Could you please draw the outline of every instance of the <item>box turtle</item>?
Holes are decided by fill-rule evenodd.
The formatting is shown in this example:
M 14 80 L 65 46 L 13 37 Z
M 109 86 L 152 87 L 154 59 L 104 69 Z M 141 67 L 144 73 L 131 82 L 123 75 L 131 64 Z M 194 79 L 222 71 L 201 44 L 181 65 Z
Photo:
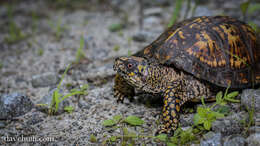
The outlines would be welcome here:
M 163 97 L 163 104 L 162 125 L 159 126 L 157 133 L 166 133 L 171 134 L 178 127 L 180 107 L 187 101 L 192 101 L 201 97 L 210 98 L 214 97 L 218 86 L 221 90 L 229 86 L 234 89 L 238 89 L 250 87 L 260 83 L 260 45 L 257 44 L 256 35 L 251 27 L 245 23 L 227 16 L 203 16 L 185 20 L 172 26 L 162 34 L 153 42 L 142 50 L 138 52 L 134 55 L 129 57 L 120 57 L 115 59 L 114 68 L 117 73 L 115 78 L 114 95 L 118 101 L 123 102 L 124 97 L 133 97 L 135 94 L 135 89 L 161 96 Z

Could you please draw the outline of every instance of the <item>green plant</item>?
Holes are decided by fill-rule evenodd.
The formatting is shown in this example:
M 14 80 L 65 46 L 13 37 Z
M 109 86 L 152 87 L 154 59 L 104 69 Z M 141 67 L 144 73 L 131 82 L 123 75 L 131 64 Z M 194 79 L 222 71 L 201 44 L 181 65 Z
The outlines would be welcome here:
M 21 30 L 16 24 L 13 20 L 13 14 L 12 5 L 8 5 L 8 23 L 9 21 L 8 30 L 9 34 L 7 38 L 6 36 L 5 39 L 6 42 L 12 44 L 10 43 L 14 43 L 23 39 L 26 37 L 22 32 Z
M 0 71 L 2 69 L 3 65 L 0 61 Z
M 123 24 L 119 23 L 115 23 L 111 24 L 108 28 L 111 32 L 115 32 L 120 30 L 123 29 Z
M 41 48 L 39 48 L 37 54 L 39 55 L 37 56 L 42 56 L 44 54 L 44 50 Z
M 240 93 L 237 91 L 235 91 L 228 94 L 228 91 L 229 87 L 228 87 L 225 92 L 224 97 L 222 91 L 218 92 L 216 96 L 216 103 L 209 107 L 206 106 L 204 101 L 204 97 L 201 98 L 201 99 L 203 106 L 197 108 L 197 112 L 194 116 L 194 124 L 197 125 L 202 124 L 203 126 L 206 130 L 210 130 L 212 123 L 218 118 L 223 118 L 224 116 L 223 112 L 221 110 L 215 111 L 212 109 L 217 105 L 219 105 L 224 106 L 227 102 L 225 101 L 234 102 L 240 102 L 239 100 L 235 100 L 234 97 L 235 97 Z
M 97 139 L 95 135 L 91 134 L 90 137 L 90 142 L 94 143 L 97 142 Z
M 119 45 L 115 45 L 113 48 L 113 50 L 117 52 L 118 50 L 119 52 L 120 46 Z
M 79 63 L 83 58 L 87 58 L 86 57 L 83 51 L 83 50 L 85 46 L 85 43 L 83 35 L 82 35 L 80 39 L 80 46 L 77 50 L 76 54 L 76 58 L 75 63 Z
M 173 136 L 171 137 L 169 137 L 165 134 L 161 134 L 154 137 L 154 139 L 157 139 L 163 142 L 166 142 L 167 146 L 178 145 L 184 145 L 188 143 L 197 139 L 197 137 L 193 134 L 193 130 L 194 129 L 190 128 L 186 130 L 182 130 L 181 128 L 177 128 L 175 131 Z
M 69 113 L 72 113 L 74 111 L 74 107 L 70 106 L 66 106 L 65 108 L 64 106 L 64 110 Z
M 177 0 L 176 3 L 172 16 L 172 18 L 171 18 L 169 23 L 168 26 L 169 27 L 170 27 L 177 22 L 178 18 L 179 17 L 182 6 L 182 4 L 183 0 Z
M 103 142 L 104 145 L 108 143 L 111 143 L 116 142 L 116 141 L 121 139 L 122 141 L 120 142 L 127 144 L 125 143 L 132 144 L 133 144 L 135 139 L 140 138 L 147 137 L 145 136 L 135 134 L 137 133 L 129 132 L 129 130 L 125 127 L 124 123 L 126 123 L 133 126 L 140 126 L 144 124 L 144 121 L 139 118 L 135 116 L 129 116 L 125 118 L 124 118 L 120 115 L 115 115 L 112 119 L 104 120 L 103 122 L 103 126 L 108 127 L 112 127 L 113 131 L 114 130 L 119 128 L 122 131 L 123 135 L 114 135 L 110 136 L 104 141 Z M 118 125 L 120 126 L 117 126 Z
M 132 55 L 132 51 L 130 50 L 128 50 L 128 56 L 131 56 Z
M 53 22 L 49 21 L 49 24 L 52 29 L 55 33 L 56 38 L 59 39 L 60 39 L 60 38 L 62 34 L 66 29 L 66 26 L 64 25 L 62 25 L 62 19 L 61 18 L 57 18 L 59 19 L 55 22 Z
M 86 91 L 88 86 L 87 85 L 83 86 L 80 90 L 76 90 L 76 89 L 69 91 L 71 92 L 63 96 L 60 92 L 61 84 L 64 78 L 67 73 L 67 72 L 70 67 L 70 65 L 68 65 L 64 72 L 58 85 L 56 90 L 54 90 L 52 98 L 52 100 L 51 104 L 49 108 L 49 115 L 54 114 L 58 111 L 59 105 L 62 101 L 71 96 L 78 95 L 86 95 L 87 93 Z M 67 108 L 67 110 L 71 110 L 71 108 Z

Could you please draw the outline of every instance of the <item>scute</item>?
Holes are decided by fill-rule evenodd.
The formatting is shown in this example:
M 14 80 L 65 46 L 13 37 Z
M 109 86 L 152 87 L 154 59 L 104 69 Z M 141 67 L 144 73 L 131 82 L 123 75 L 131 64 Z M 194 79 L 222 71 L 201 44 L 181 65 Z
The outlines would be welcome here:
M 167 30 L 152 43 L 136 54 L 136 56 L 141 56 L 153 61 L 169 66 L 173 66 L 192 74 L 197 78 L 206 80 L 212 83 L 226 88 L 229 84 L 233 88 L 242 88 L 251 86 L 254 84 L 260 83 L 260 45 L 257 45 L 256 35 L 251 27 L 245 23 L 227 16 L 219 16 L 207 17 L 198 17 L 189 19 L 176 24 Z

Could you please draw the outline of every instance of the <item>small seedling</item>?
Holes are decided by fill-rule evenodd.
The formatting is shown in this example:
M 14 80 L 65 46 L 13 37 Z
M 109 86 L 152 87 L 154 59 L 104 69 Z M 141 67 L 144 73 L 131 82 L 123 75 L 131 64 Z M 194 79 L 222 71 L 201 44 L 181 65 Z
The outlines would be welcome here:
M 61 84 L 64 78 L 67 73 L 68 70 L 70 66 L 69 64 L 68 66 L 65 70 L 65 72 L 64 72 L 58 85 L 56 90 L 53 93 L 52 100 L 51 104 L 49 108 L 49 113 L 50 115 L 53 114 L 57 113 L 59 106 L 60 103 L 67 98 L 71 96 L 78 95 L 85 95 L 87 94 L 86 89 L 87 91 L 87 86 L 83 86 L 84 88 L 79 89 L 81 90 L 71 90 L 70 93 L 67 94 L 63 96 L 60 92 L 60 90 Z
M 85 54 L 84 54 L 83 50 L 85 46 L 85 41 L 83 35 L 82 35 L 80 39 L 80 47 L 77 49 L 75 63 L 78 64 L 82 59 L 86 58 Z
M 90 137 L 90 142 L 95 143 L 97 142 L 97 139 L 95 135 L 91 134 Z
M 38 54 L 37 52 L 38 56 L 42 56 L 44 54 L 44 50 L 41 48 L 38 49 Z
M 108 28 L 111 32 L 115 32 L 121 30 L 123 28 L 123 24 L 119 23 L 113 23 L 115 24 L 111 24 Z
M 49 21 L 49 24 L 52 29 L 55 33 L 56 38 L 59 39 L 60 39 L 60 38 L 62 34 L 66 29 L 67 28 L 63 25 L 62 24 L 62 19 L 60 18 L 58 18 L 57 22 L 53 22 Z
M 0 71 L 2 69 L 3 65 L 0 61 Z
M 119 52 L 120 46 L 119 45 L 115 45 L 113 49 L 113 50 L 117 52 L 118 50 Z
M 67 113 L 72 113 L 74 111 L 74 107 L 70 106 L 66 106 L 65 108 L 64 106 L 64 111 L 69 112 Z
M 223 112 L 219 111 L 213 111 L 213 108 L 217 105 L 223 106 L 226 105 L 227 102 L 225 101 L 234 102 L 240 102 L 239 100 L 235 100 L 234 97 L 235 97 L 239 94 L 238 91 L 235 91 L 228 94 L 228 91 L 229 87 L 228 87 L 225 92 L 224 97 L 222 91 L 218 92 L 216 96 L 216 103 L 209 107 L 206 106 L 204 101 L 204 97 L 201 98 L 201 99 L 203 106 L 197 108 L 197 112 L 194 117 L 194 124 L 197 125 L 202 124 L 203 126 L 206 130 L 210 130 L 212 123 L 218 118 L 223 118 L 224 116 Z
M 131 56 L 132 54 L 131 50 L 128 50 L 128 56 Z
M 5 41 L 10 44 L 13 43 L 14 43 L 23 39 L 26 37 L 22 32 L 21 30 L 16 24 L 13 19 L 13 10 L 11 5 L 8 5 L 8 9 L 7 7 L 8 13 L 8 19 L 9 23 L 8 28 L 9 33 L 8 37 L 5 37 Z
M 176 23 L 178 19 L 182 6 L 182 4 L 183 0 L 177 0 L 176 3 L 176 5 L 173 12 L 172 17 L 170 20 L 170 21 L 168 25 L 168 27 L 170 27 Z

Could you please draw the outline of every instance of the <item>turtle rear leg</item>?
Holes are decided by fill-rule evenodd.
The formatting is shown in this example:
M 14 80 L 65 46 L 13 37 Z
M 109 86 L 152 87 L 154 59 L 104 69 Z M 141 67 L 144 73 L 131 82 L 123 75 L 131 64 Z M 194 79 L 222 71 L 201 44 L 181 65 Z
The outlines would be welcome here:
M 114 92 L 114 97 L 117 98 L 117 102 L 119 102 L 123 103 L 124 98 L 127 97 L 129 98 L 129 100 L 133 99 L 134 94 L 135 96 L 134 88 L 126 82 L 123 78 L 123 77 L 118 74 L 117 73 L 115 77 Z

